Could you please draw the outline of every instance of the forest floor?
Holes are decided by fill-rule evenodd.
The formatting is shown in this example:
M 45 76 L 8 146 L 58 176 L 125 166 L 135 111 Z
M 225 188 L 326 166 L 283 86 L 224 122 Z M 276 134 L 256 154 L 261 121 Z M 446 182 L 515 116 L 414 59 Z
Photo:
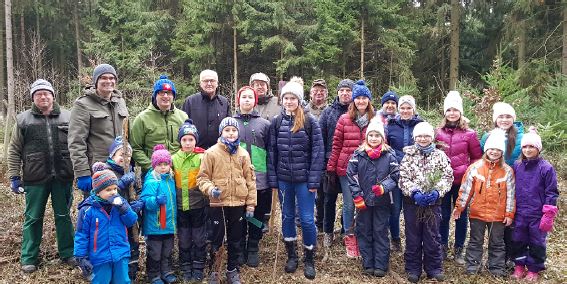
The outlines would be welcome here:
M 53 212 L 49 203 L 45 214 L 44 233 L 41 250 L 39 270 L 31 274 L 21 273 L 19 261 L 22 233 L 23 214 L 25 206 L 24 196 L 12 194 L 8 186 L 7 179 L 0 175 L 0 210 L 1 214 L 0 223 L 0 283 L 87 283 L 82 279 L 79 268 L 73 269 L 60 263 L 58 259 L 53 218 Z M 296 273 L 290 274 L 284 273 L 283 268 L 286 258 L 284 246 L 275 233 L 270 233 L 261 241 L 260 267 L 256 269 L 249 268 L 245 266 L 241 269 L 241 276 L 244 283 L 407 283 L 404 271 L 403 254 L 392 253 L 390 263 L 390 270 L 385 278 L 376 278 L 362 275 L 360 260 L 346 258 L 344 246 L 338 241 L 339 235 L 336 235 L 333 247 L 327 251 L 323 249 L 318 250 L 316 260 L 317 275 L 315 280 L 310 281 L 303 277 L 303 268 L 302 263 Z M 567 283 L 567 219 L 564 212 L 556 220 L 555 227 L 548 240 L 548 255 L 547 264 L 548 268 L 542 275 L 540 283 Z M 480 275 L 468 276 L 464 274 L 464 268 L 457 265 L 452 260 L 446 260 L 444 264 L 446 279 L 445 283 L 520 283 L 506 279 L 495 278 L 484 272 Z M 76 222 L 77 211 L 76 206 L 82 198 L 81 194 L 75 190 L 72 212 L 73 222 Z M 142 248 L 141 263 L 141 269 L 138 283 L 146 283 L 144 268 L 145 252 Z M 562 209 L 567 208 L 565 199 L 561 199 L 559 206 Z M 566 182 L 560 181 L 560 188 L 564 188 Z M 422 278 L 421 283 L 433 283 Z M 322 244 L 322 236 L 319 236 L 319 243 Z

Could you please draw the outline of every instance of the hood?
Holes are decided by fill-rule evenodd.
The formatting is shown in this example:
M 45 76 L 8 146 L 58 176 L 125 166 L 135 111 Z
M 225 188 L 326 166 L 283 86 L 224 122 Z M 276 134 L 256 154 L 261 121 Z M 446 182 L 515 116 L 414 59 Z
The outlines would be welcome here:
M 101 208 L 101 204 L 95 200 L 93 194 L 82 201 L 78 206 L 78 210 L 79 210 L 84 207 L 89 206 L 97 208 Z

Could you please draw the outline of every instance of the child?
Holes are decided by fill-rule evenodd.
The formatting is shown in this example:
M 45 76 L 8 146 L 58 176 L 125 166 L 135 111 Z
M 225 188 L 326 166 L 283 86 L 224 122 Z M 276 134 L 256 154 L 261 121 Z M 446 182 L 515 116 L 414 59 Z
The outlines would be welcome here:
M 132 226 L 137 220 L 137 215 L 130 207 L 127 201 L 118 195 L 117 178 L 113 172 L 105 168 L 104 163 L 98 162 L 93 165 L 92 188 L 91 195 L 78 205 L 79 213 L 74 243 L 74 254 L 85 277 L 90 279 L 94 283 L 130 283 L 128 272 L 128 266 L 130 255 L 130 248 L 126 228 Z
M 485 230 L 488 226 L 489 231 L 488 260 L 488 269 L 493 275 L 501 277 L 508 276 L 505 269 L 506 255 L 504 241 L 504 227 L 510 226 L 514 217 L 515 205 L 514 195 L 515 191 L 515 184 L 513 170 L 504 162 L 505 140 L 505 133 L 499 129 L 493 129 L 484 146 L 485 152 L 482 159 L 472 164 L 465 173 L 453 214 L 453 219 L 459 219 L 462 212 L 469 205 L 470 236 L 465 258 L 467 274 L 477 274 L 481 268 Z
M 448 158 L 442 150 L 437 149 L 433 143 L 434 131 L 432 126 L 426 122 L 420 122 L 414 128 L 413 133 L 414 145 L 403 148 L 404 155 L 400 165 L 400 178 L 399 185 L 404 197 L 403 201 L 405 225 L 406 247 L 404 255 L 406 272 L 410 282 L 417 283 L 422 273 L 422 265 L 428 277 L 440 281 L 444 280 L 442 264 L 442 251 L 439 236 L 439 227 L 441 216 L 441 199 L 450 189 L 453 179 L 453 172 Z
M 269 187 L 267 175 L 267 153 L 266 149 L 268 143 L 270 122 L 260 116 L 254 108 L 256 106 L 258 98 L 256 92 L 250 86 L 244 86 L 238 91 L 236 99 L 238 108 L 234 117 L 238 121 L 240 144 L 250 154 L 252 163 L 255 169 L 257 196 L 257 206 L 254 212 L 254 217 L 258 220 L 266 225 L 265 214 L 270 213 L 272 192 Z M 249 267 L 257 267 L 259 264 L 259 243 L 263 234 L 263 228 L 260 228 L 247 222 L 243 222 L 243 238 L 241 244 L 243 251 L 243 259 Z
M 228 254 L 226 275 L 228 283 L 240 283 L 238 256 L 241 254 L 242 228 L 243 217 L 253 217 L 256 204 L 256 187 L 254 171 L 249 155 L 239 144 L 238 122 L 233 117 L 226 117 L 221 122 L 219 126 L 220 137 L 217 143 L 206 151 L 203 157 L 197 180 L 200 190 L 210 197 L 210 205 L 209 216 L 213 225 L 211 263 L 215 264 L 215 254 L 225 242 L 228 247 Z M 214 265 L 209 278 L 209 283 L 220 283 L 220 276 Z M 226 232 L 227 242 L 223 241 Z
M 179 129 L 178 136 L 178 140 L 182 148 L 172 156 L 173 167 L 175 175 L 176 191 L 177 200 L 179 264 L 182 275 L 184 281 L 193 282 L 201 282 L 204 276 L 203 271 L 205 265 L 206 255 L 206 250 L 205 209 L 206 199 L 202 192 L 198 189 L 197 182 L 197 177 L 204 149 L 195 146 L 199 137 L 197 129 L 193 124 L 192 120 L 188 119 Z
M 521 141 L 522 152 L 520 161 L 513 166 L 516 177 L 516 213 L 512 238 L 512 249 L 515 265 L 515 269 L 512 278 L 520 280 L 525 277 L 526 280 L 535 282 L 539 279 L 538 271 L 545 270 L 546 248 L 546 241 L 547 233 L 552 229 L 554 220 L 558 210 L 556 205 L 558 196 L 558 189 L 556 173 L 552 165 L 541 157 L 542 144 L 541 139 L 534 129 L 524 135 Z M 526 277 L 526 266 L 528 271 Z
M 356 220 L 355 232 L 362 258 L 364 273 L 380 277 L 384 277 L 388 269 L 390 244 L 388 235 L 390 211 L 392 201 L 389 194 L 396 187 L 399 176 L 399 167 L 395 156 L 389 146 L 385 144 L 384 126 L 377 117 L 368 124 L 365 141 L 354 153 L 348 164 L 347 175 L 356 208 L 359 210 Z
M 146 263 L 146 273 L 151 284 L 174 283 L 177 279 L 172 269 L 171 261 L 174 238 L 176 230 L 176 198 L 175 183 L 172 176 L 171 167 L 172 162 L 170 154 L 162 143 L 154 146 L 151 161 L 152 169 L 146 174 L 140 199 L 144 200 L 145 204 L 144 211 L 143 232 L 146 237 L 147 256 Z

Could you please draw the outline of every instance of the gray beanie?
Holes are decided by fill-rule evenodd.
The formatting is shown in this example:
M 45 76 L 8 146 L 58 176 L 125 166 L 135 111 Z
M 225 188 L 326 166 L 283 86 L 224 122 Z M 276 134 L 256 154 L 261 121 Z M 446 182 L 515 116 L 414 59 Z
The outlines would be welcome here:
M 115 78 L 118 79 L 116 71 L 114 67 L 108 64 L 101 64 L 97 66 L 96 66 L 94 70 L 93 71 L 92 81 L 96 89 L 97 82 L 100 76 L 104 74 L 110 74 L 114 75 Z
M 42 79 L 38 79 L 30 85 L 30 95 L 33 100 L 33 94 L 37 91 L 42 90 L 46 90 L 51 92 L 54 98 L 55 96 L 55 92 L 51 84 L 46 80 Z
M 348 88 L 352 91 L 354 83 L 355 82 L 349 79 L 344 79 L 340 81 L 337 86 L 337 91 L 341 89 L 342 88 Z

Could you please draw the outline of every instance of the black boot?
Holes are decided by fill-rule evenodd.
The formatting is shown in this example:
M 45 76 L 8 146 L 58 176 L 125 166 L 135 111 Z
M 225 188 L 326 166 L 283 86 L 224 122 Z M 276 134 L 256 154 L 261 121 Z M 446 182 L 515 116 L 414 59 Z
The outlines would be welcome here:
M 285 244 L 288 257 L 285 268 L 285 272 L 288 273 L 293 273 L 296 271 L 298 264 L 297 248 L 296 241 L 285 241 Z
M 241 249 L 239 255 L 238 253 L 238 257 L 237 261 L 239 266 L 245 265 L 247 256 L 246 257 L 247 249 L 247 245 L 246 238 L 243 238 L 240 242 L 240 247 Z
M 247 265 L 250 267 L 258 267 L 259 263 L 259 258 L 258 254 L 259 248 L 259 240 L 248 239 L 247 250 Z
M 314 262 L 315 248 L 310 249 L 306 248 L 304 248 L 304 276 L 308 279 L 312 280 L 315 278 L 316 274 Z

